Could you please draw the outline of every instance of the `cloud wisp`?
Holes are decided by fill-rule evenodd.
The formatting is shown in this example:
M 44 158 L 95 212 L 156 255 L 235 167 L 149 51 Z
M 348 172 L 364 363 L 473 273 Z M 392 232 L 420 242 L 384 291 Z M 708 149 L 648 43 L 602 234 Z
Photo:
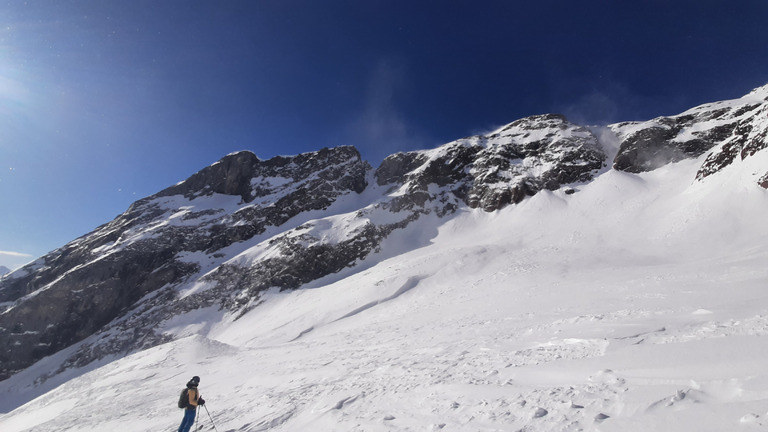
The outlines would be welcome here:
M 390 60 L 380 60 L 369 77 L 364 103 L 364 109 L 348 123 L 344 132 L 346 140 L 363 151 L 365 157 L 373 158 L 377 162 L 391 154 L 408 149 L 419 148 L 424 148 L 429 141 L 408 122 L 403 112 L 398 106 L 398 95 L 402 93 L 407 85 L 406 65 Z
M 4 251 L 0 250 L 0 266 L 4 266 L 12 270 L 14 270 L 30 262 L 35 257 L 29 254 L 11 251 Z

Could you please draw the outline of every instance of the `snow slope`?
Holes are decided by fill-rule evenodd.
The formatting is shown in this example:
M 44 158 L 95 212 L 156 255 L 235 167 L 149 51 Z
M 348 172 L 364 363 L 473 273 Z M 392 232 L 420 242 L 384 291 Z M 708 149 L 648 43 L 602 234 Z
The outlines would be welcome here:
M 430 244 L 394 257 L 386 251 L 399 248 L 397 237 L 384 241 L 380 262 L 348 277 L 290 292 L 269 292 L 263 303 L 238 320 L 214 310 L 196 311 L 168 322 L 167 332 L 192 336 L 82 371 L 74 370 L 60 383 L 48 383 L 52 390 L 23 405 L 13 404 L 46 387 L 32 387 L 25 371 L 0 384 L 0 405 L 16 409 L 0 416 L 0 431 L 142 431 L 175 430 L 183 415 L 175 406 L 179 390 L 192 375 L 200 375 L 202 394 L 218 431 L 649 431 L 748 431 L 768 428 L 768 290 L 768 225 L 768 191 L 757 187 L 755 179 L 768 167 L 768 151 L 763 151 L 699 182 L 693 180 L 704 156 L 638 175 L 609 170 L 571 195 L 546 191 L 495 213 L 464 209 L 449 219 L 426 218 L 405 236 L 434 231 Z M 58 366 L 52 357 L 33 366 L 37 371 Z M 204 430 L 213 430 L 205 409 L 198 419 Z

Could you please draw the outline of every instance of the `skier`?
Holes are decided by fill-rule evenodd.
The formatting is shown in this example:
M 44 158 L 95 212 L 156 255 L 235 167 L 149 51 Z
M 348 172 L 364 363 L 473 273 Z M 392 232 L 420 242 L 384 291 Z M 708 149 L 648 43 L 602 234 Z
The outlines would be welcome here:
M 205 400 L 201 396 L 197 388 L 200 381 L 199 376 L 194 376 L 186 385 L 186 390 L 182 393 L 182 399 L 184 399 L 184 393 L 186 391 L 187 399 L 180 401 L 180 406 L 185 404 L 185 411 L 183 419 L 178 429 L 178 432 L 189 432 L 195 422 L 196 410 L 198 405 L 202 406 L 205 404 Z

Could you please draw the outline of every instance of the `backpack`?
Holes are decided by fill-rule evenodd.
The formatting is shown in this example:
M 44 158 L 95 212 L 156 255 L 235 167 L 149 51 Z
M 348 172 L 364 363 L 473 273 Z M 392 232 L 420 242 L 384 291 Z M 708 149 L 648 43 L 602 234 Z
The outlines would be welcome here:
M 182 390 L 178 403 L 178 407 L 184 409 L 188 407 L 189 407 L 189 400 L 188 389 L 186 388 Z

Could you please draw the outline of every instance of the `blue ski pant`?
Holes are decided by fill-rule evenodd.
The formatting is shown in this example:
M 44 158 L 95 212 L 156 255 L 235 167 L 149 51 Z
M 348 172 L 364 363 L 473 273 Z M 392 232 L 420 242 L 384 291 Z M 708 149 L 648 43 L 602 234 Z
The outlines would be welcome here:
M 189 432 L 193 425 L 194 425 L 196 413 L 196 409 L 192 408 L 193 409 L 185 409 L 184 417 L 180 426 L 179 427 L 178 432 Z

